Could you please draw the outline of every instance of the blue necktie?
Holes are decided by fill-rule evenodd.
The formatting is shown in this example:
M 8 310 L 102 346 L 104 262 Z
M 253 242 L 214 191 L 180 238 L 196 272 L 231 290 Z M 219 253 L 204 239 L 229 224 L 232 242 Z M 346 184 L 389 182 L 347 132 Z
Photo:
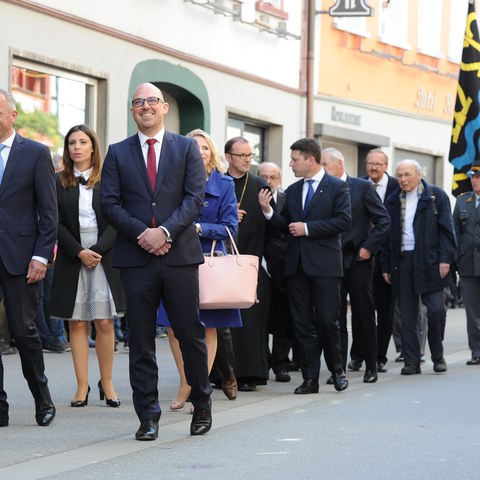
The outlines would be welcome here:
M 0 154 L 0 184 L 3 178 L 4 170 L 4 163 L 2 158 Z M 7 145 L 2 144 L 0 144 L 0 153 L 6 146 Z
M 306 197 L 304 203 L 304 212 L 306 211 L 313 197 L 315 192 L 314 193 L 313 184 L 314 180 L 312 179 L 306 180 L 306 182 L 307 184 L 308 182 L 308 188 Z

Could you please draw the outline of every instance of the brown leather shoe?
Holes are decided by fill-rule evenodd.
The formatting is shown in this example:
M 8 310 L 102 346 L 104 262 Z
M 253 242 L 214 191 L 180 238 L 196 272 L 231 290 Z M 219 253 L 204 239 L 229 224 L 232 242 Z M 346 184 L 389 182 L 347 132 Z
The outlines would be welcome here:
M 230 400 L 236 400 L 237 396 L 238 390 L 237 382 L 235 376 L 232 374 L 230 378 L 222 380 L 222 390 L 226 397 Z

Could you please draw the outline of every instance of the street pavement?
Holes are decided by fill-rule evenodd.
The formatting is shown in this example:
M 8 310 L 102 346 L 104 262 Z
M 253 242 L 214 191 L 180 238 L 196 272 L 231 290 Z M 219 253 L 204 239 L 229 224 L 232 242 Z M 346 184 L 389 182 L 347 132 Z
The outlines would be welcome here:
M 402 479 L 441 480 L 480 478 L 479 448 L 480 444 L 480 367 L 464 365 L 470 356 L 467 344 L 464 309 L 449 309 L 447 316 L 445 350 L 449 371 L 445 374 L 434 374 L 429 359 L 422 366 L 422 375 L 400 376 L 401 364 L 394 362 L 396 355 L 392 344 L 389 354 L 388 372 L 380 375 L 377 384 L 363 384 L 363 371 L 349 373 L 350 387 L 340 394 L 325 383 L 329 373 L 322 369 L 319 394 L 293 396 L 293 389 L 301 383 L 301 372 L 293 372 L 290 384 L 272 381 L 255 392 L 240 392 L 237 401 L 228 401 L 220 390 L 215 389 L 213 396 L 213 428 L 206 436 L 194 437 L 189 436 L 189 404 L 180 412 L 169 412 L 168 402 L 175 397 L 178 380 L 167 339 L 157 339 L 160 398 L 163 410 L 158 441 L 141 443 L 133 438 L 139 423 L 133 409 L 128 378 L 128 354 L 121 350 L 115 357 L 114 384 L 122 404 L 117 410 L 100 402 L 96 386 L 99 377 L 94 350 L 90 351 L 90 383 L 92 390 L 87 408 L 69 407 L 75 387 L 71 353 L 55 354 L 45 353 L 46 370 L 58 415 L 51 426 L 42 428 L 35 425 L 33 402 L 22 374 L 18 355 L 4 356 L 5 383 L 10 405 L 10 427 L 0 429 L 0 480 L 66 479 L 73 480 L 108 479 L 196 480 L 345 479 Z

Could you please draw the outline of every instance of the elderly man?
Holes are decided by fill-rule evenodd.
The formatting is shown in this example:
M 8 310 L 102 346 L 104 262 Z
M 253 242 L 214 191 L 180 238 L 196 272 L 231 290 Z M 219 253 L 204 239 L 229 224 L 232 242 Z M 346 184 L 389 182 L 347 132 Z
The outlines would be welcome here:
M 343 368 L 346 369 L 348 344 L 347 321 L 347 296 L 349 296 L 352 314 L 352 335 L 356 342 L 360 345 L 366 365 L 364 377 L 364 383 L 374 383 L 378 380 L 377 371 L 377 341 L 373 292 L 374 256 L 379 250 L 388 233 L 390 225 L 390 218 L 381 200 L 370 183 L 365 180 L 348 176 L 345 170 L 343 154 L 335 148 L 327 148 L 322 150 L 321 163 L 326 172 L 346 182 L 349 188 L 351 201 L 352 221 L 350 228 L 341 234 L 344 274 L 341 285 L 341 303 L 340 326 L 342 349 L 342 358 Z
M 402 160 L 397 167 L 396 174 L 400 189 L 389 196 L 385 204 L 391 218 L 391 229 L 387 246 L 382 252 L 382 269 L 385 281 L 392 284 L 395 294 L 398 294 L 402 326 L 402 338 L 405 365 L 400 372 L 404 375 L 419 374 L 421 358 L 420 345 L 418 333 L 418 321 L 419 297 L 427 309 L 428 339 L 434 371 L 438 373 L 447 371 L 447 366 L 443 354 L 443 342 L 446 316 L 443 291 L 450 281 L 450 265 L 455 261 L 456 245 L 450 202 L 446 193 L 438 187 L 429 184 L 423 179 L 420 165 L 414 160 Z
M 470 178 L 473 191 L 458 198 L 455 207 L 453 215 L 455 231 L 458 244 L 457 257 L 457 266 L 460 277 L 460 285 L 462 296 L 466 311 L 468 344 L 473 357 L 467 361 L 467 365 L 480 365 L 480 303 L 478 299 L 480 295 L 480 206 L 480 161 L 474 161 L 467 174 Z

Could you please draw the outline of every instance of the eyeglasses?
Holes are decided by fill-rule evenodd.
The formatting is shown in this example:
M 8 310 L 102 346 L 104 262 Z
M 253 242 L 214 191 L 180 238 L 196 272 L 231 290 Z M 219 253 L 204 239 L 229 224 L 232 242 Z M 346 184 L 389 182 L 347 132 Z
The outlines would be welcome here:
M 142 107 L 146 101 L 150 106 L 156 105 L 161 102 L 162 103 L 164 103 L 163 99 L 162 99 L 158 97 L 150 97 L 146 98 L 139 98 L 133 99 L 131 103 L 133 107 Z
M 237 156 L 242 160 L 250 159 L 254 157 L 254 153 L 246 154 L 243 153 L 239 154 L 231 152 L 229 152 L 230 155 Z
M 366 166 L 367 165 L 369 167 L 376 168 L 380 168 L 386 165 L 383 163 L 373 163 L 367 162 Z
M 266 175 L 260 175 L 261 178 L 267 181 L 270 179 L 270 180 L 275 181 L 279 179 L 280 177 L 276 175 L 270 175 L 272 176 Z

